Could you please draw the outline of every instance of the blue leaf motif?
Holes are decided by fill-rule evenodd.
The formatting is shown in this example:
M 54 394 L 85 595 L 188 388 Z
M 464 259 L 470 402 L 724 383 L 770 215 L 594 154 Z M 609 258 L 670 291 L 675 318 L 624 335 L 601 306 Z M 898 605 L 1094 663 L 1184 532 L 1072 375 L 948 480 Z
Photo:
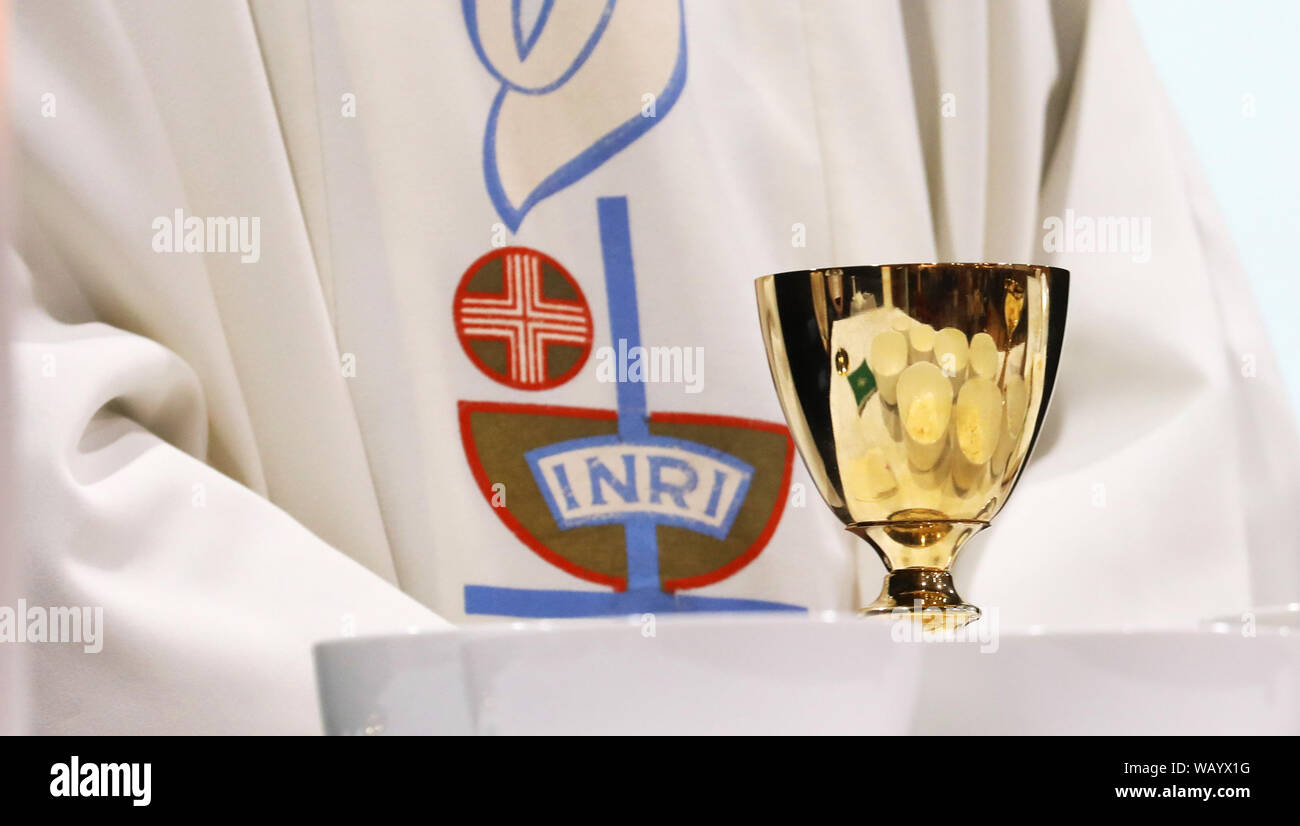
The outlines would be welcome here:
M 577 6 L 542 0 L 535 23 L 526 33 L 521 0 L 513 0 L 508 9 L 502 4 L 462 0 L 462 10 L 473 49 L 490 75 L 501 84 L 489 111 L 482 150 L 486 188 L 498 213 L 511 231 L 517 231 L 527 213 L 539 202 L 578 181 L 645 133 L 673 107 L 685 84 L 687 71 L 685 19 L 681 0 L 657 3 L 608 0 L 601 6 Z M 655 90 L 653 117 L 641 110 L 644 93 Z M 630 87 L 610 95 L 611 77 Z M 610 72 L 611 65 L 627 71 Z M 577 117 L 563 118 L 570 111 Z

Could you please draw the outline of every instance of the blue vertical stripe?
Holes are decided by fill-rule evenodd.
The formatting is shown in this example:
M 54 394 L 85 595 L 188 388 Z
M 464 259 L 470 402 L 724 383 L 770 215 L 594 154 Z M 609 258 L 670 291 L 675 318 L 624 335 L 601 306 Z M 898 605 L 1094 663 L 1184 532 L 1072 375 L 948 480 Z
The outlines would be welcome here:
M 627 351 L 641 346 L 641 339 L 627 201 L 625 197 L 598 198 L 597 207 L 613 348 L 621 352 L 620 341 L 625 342 Z M 627 587 L 629 591 L 660 589 L 660 582 L 656 524 L 647 514 L 628 517 L 625 526 L 627 553 Z M 649 436 L 645 387 L 643 382 L 627 380 L 620 365 L 617 398 L 619 436 L 625 442 L 637 442 Z

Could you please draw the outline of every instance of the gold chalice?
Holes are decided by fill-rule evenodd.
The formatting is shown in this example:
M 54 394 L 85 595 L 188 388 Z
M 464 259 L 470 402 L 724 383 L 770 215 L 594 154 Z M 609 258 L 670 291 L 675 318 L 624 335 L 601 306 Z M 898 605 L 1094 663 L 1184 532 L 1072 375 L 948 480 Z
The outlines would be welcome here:
M 958 596 L 949 570 L 966 540 L 988 525 L 1007 500 L 1032 449 L 1047 410 L 1063 341 L 1070 275 L 1063 269 L 1033 265 L 935 263 L 798 271 L 760 277 L 755 286 L 769 364 L 784 415 L 807 468 L 825 501 L 851 532 L 871 543 L 888 569 L 879 598 L 861 610 L 863 614 L 914 612 L 941 617 L 949 627 L 977 619 L 981 611 Z

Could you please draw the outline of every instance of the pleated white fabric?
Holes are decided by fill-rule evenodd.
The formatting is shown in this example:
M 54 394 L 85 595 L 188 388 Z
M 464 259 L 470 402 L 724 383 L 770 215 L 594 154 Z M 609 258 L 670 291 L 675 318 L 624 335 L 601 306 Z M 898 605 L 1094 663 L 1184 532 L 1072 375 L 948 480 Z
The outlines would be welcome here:
M 18 223 L 7 269 L 28 292 L 15 308 L 14 384 L 21 497 L 20 544 L 29 555 L 28 604 L 104 607 L 104 652 L 92 655 L 69 645 L 30 646 L 35 730 L 42 732 L 309 732 L 319 730 L 310 656 L 312 642 L 341 635 L 446 625 L 398 589 L 360 435 L 347 394 L 247 9 L 229 4 L 95 4 L 19 6 L 14 92 Z M 153 253 L 151 222 L 180 208 L 193 215 L 257 215 L 268 237 L 259 263 L 243 265 L 236 257 Z M 40 116 L 44 93 L 55 94 L 56 117 Z

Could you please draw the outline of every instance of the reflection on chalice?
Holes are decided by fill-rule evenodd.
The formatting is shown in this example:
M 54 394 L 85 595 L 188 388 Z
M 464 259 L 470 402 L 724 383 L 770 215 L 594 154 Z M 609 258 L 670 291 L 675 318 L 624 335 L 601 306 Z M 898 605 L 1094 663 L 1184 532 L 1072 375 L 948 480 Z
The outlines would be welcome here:
M 823 498 L 850 531 L 870 542 L 888 569 L 879 599 L 862 609 L 864 615 L 918 610 L 950 627 L 979 618 L 979 609 L 961 600 L 949 571 L 964 542 L 989 523 L 1010 496 L 1040 430 L 1053 386 L 1064 332 L 1070 274 L 1045 266 L 939 263 L 852 267 L 767 275 L 755 281 L 759 312 L 770 367 L 783 411 L 804 461 Z

